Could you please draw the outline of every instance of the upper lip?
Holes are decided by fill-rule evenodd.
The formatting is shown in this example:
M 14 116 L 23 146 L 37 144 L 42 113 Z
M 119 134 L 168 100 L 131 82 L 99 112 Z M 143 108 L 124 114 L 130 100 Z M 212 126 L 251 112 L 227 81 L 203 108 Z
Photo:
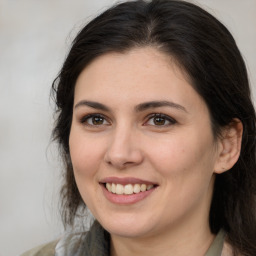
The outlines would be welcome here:
M 128 184 L 142 184 L 151 185 L 149 184 L 158 185 L 154 182 L 148 181 L 149 180 L 144 180 L 132 177 L 107 177 L 100 180 L 100 183 L 112 183 L 125 185 Z

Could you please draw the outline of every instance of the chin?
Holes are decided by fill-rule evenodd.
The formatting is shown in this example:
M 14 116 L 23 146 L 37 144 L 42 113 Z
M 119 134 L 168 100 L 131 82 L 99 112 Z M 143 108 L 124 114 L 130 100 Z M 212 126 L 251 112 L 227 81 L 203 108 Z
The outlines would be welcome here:
M 139 218 L 135 216 L 131 216 L 126 216 L 114 217 L 110 219 L 108 218 L 97 219 L 106 231 L 107 230 L 111 235 L 130 238 L 138 237 L 142 237 L 149 234 L 150 232 L 153 228 L 149 223 L 153 223 L 147 218 Z

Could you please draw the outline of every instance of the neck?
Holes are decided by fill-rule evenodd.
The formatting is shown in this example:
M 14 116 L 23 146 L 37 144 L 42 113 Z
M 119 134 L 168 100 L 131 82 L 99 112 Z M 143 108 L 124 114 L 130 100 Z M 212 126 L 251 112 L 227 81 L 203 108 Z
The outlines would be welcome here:
M 172 232 L 166 232 L 166 234 L 161 234 L 161 236 L 156 236 L 140 238 L 133 238 L 117 237 L 111 234 L 111 256 L 128 256 L 132 255 L 137 256 L 137 255 L 144 256 L 142 255 L 153 256 L 158 255 L 165 256 L 169 255 L 182 256 L 204 256 L 211 244 L 214 239 L 214 235 L 211 233 L 209 228 L 200 227 L 196 230 L 187 228 L 184 232 L 178 231 L 176 230 Z

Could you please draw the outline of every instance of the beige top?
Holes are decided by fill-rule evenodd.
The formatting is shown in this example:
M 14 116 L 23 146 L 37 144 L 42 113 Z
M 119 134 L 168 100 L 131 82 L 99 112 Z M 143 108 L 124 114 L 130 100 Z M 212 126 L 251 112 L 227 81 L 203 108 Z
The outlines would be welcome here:
M 68 235 L 61 239 L 38 247 L 31 250 L 19 256 L 109 256 L 109 235 L 96 221 L 88 233 L 80 233 Z M 207 252 L 204 256 L 234 256 L 232 248 L 225 240 L 225 232 L 221 230 L 217 235 L 214 240 Z
M 231 256 L 235 255 L 233 253 L 232 247 L 225 241 L 225 236 L 226 236 L 224 231 L 222 229 L 217 235 L 214 240 L 212 244 L 205 255 L 206 256 Z

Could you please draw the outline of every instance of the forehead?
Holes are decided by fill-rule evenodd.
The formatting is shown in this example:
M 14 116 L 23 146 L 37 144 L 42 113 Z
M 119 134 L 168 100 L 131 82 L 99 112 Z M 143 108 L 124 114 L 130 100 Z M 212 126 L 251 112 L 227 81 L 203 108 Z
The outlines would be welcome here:
M 138 105 L 141 101 L 164 100 L 169 100 L 182 102 L 186 104 L 188 108 L 196 101 L 202 103 L 202 99 L 192 86 L 186 74 L 176 63 L 177 63 L 172 57 L 161 52 L 156 49 L 148 47 L 129 50 L 131 51 L 123 53 L 108 53 L 97 58 L 82 71 L 77 80 L 75 91 L 75 102 L 89 97 L 92 100 L 102 101 L 110 104 L 114 103 L 121 104 L 135 101 Z

